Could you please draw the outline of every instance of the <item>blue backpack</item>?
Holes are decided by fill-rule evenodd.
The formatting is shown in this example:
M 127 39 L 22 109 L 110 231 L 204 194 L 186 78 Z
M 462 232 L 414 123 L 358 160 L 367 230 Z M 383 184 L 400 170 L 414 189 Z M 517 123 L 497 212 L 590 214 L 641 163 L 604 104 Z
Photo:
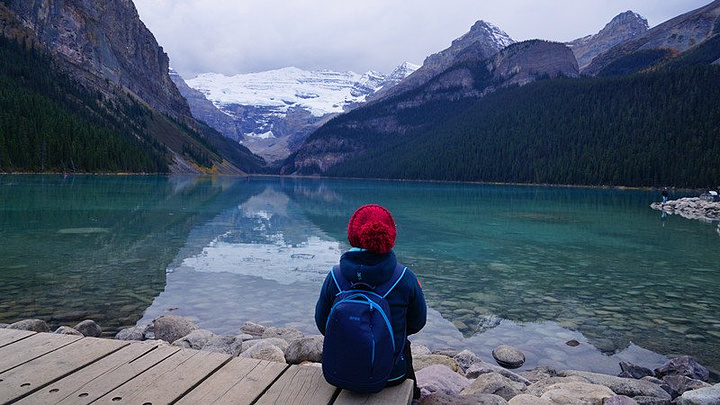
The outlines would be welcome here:
M 392 277 L 385 283 L 374 287 L 364 283 L 351 283 L 342 276 L 339 266 L 334 266 L 331 274 L 339 291 L 332 305 L 326 325 L 323 349 L 322 369 L 326 380 L 334 386 L 360 393 L 375 393 L 381 391 L 386 385 L 397 359 L 389 304 L 385 298 L 401 280 L 408 268 L 397 265 Z

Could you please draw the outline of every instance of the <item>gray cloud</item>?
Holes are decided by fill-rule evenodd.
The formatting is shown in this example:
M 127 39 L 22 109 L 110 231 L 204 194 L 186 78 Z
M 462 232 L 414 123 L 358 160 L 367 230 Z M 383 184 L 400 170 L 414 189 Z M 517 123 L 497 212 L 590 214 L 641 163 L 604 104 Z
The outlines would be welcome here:
M 169 55 L 173 67 L 188 79 L 204 71 L 231 74 L 254 72 L 292 66 L 310 70 L 321 69 L 362 72 L 373 70 L 388 72 L 404 61 L 421 64 L 425 57 L 448 47 L 452 40 L 466 33 L 474 22 L 481 19 L 495 24 L 516 40 L 539 38 L 558 41 L 567 41 L 597 32 L 618 13 L 631 10 L 643 15 L 652 27 L 675 16 L 708 4 L 709 0 L 506 0 L 499 1 L 469 0 L 292 0 L 133 0 L 142 19 Z

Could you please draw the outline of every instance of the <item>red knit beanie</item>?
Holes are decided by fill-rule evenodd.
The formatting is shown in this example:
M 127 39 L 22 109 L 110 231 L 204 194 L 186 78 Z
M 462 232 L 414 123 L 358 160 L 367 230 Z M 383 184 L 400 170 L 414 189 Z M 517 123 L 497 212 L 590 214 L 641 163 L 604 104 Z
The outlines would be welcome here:
M 394 246 L 396 235 L 396 228 L 394 220 L 390 212 L 385 208 L 379 205 L 373 204 L 368 204 L 357 209 L 352 216 L 348 224 L 348 240 L 353 247 L 362 248 L 380 254 L 384 254 L 390 251 Z

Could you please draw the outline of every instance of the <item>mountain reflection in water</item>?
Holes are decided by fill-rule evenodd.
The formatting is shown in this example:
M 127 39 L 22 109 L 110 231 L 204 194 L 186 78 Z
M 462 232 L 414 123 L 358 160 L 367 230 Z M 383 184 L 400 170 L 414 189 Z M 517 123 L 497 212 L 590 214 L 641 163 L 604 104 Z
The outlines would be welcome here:
M 168 285 L 145 314 L 142 323 L 166 312 L 194 317 L 200 326 L 221 333 L 235 334 L 246 320 L 273 326 L 295 326 L 307 334 L 317 334 L 312 316 L 320 283 L 342 252 L 349 248 L 344 236 L 347 220 L 355 208 L 367 202 L 378 202 L 389 207 L 396 217 L 399 230 L 397 253 L 401 260 L 414 268 L 423 282 L 430 309 L 428 326 L 413 340 L 431 347 L 469 348 L 490 362 L 492 349 L 499 344 L 513 344 L 526 352 L 526 367 L 542 364 L 614 373 L 622 359 L 654 368 L 667 358 L 638 346 L 632 334 L 654 322 L 640 314 L 626 316 L 627 309 L 617 302 L 619 292 L 607 287 L 627 281 L 626 268 L 608 255 L 607 245 L 633 247 L 639 244 L 623 227 L 594 224 L 598 217 L 615 217 L 622 222 L 629 219 L 627 211 L 637 211 L 637 206 L 613 192 L 590 190 L 576 193 L 575 199 L 562 195 L 569 190 L 495 187 L 299 180 L 267 181 L 263 190 L 235 208 L 222 213 L 192 233 L 187 242 L 196 254 L 178 257 L 169 268 Z M 636 291 L 648 288 L 647 283 L 626 285 L 628 297 L 637 297 Z M 635 253 L 619 249 L 613 253 L 642 268 L 631 256 Z M 598 260 L 611 265 L 600 272 L 591 271 Z M 573 339 L 581 343 L 577 348 L 564 344 Z M 213 236 L 194 240 L 193 235 Z M 595 247 L 588 250 L 583 244 L 590 243 Z M 634 195 L 636 201 L 648 196 Z M 640 299 L 654 296 L 643 293 Z

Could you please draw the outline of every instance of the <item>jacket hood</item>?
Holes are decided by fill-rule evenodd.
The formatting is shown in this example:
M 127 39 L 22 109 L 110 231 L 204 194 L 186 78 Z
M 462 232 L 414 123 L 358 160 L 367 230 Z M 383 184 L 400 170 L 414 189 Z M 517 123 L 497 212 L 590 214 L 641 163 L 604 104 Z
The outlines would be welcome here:
M 392 276 L 397 263 L 396 256 L 392 250 L 384 254 L 379 254 L 366 250 L 352 250 L 343 254 L 340 259 L 340 267 L 343 277 L 352 283 L 362 282 L 373 286 L 377 286 L 382 284 L 389 280 Z

